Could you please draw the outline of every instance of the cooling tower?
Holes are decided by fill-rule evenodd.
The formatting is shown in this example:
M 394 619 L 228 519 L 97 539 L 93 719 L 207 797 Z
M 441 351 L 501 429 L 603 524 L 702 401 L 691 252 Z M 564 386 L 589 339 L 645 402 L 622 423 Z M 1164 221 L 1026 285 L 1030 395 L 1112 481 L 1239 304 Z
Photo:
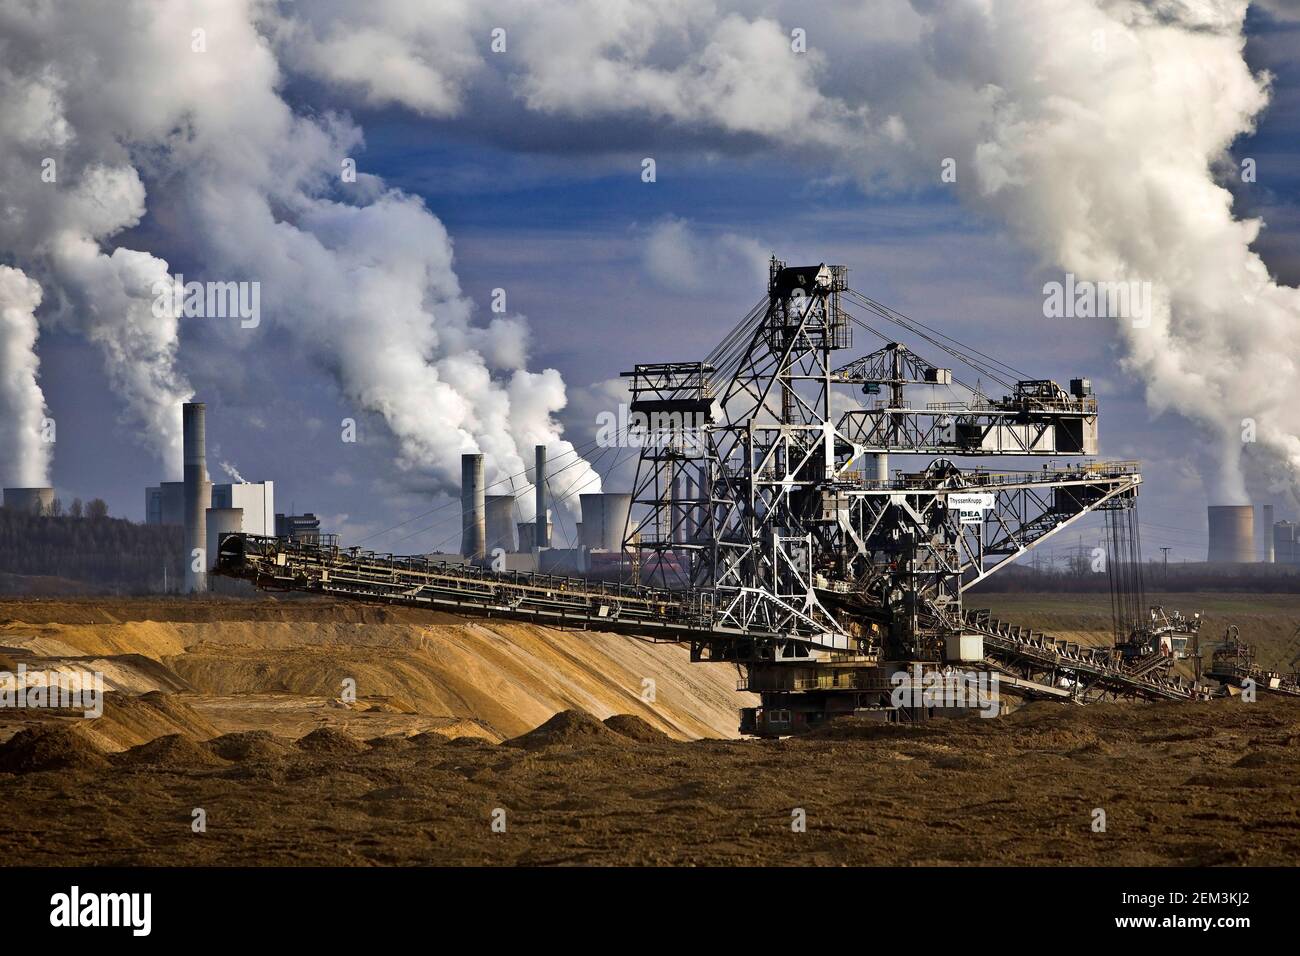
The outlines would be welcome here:
M 1274 509 L 1272 505 L 1263 505 L 1261 509 L 1260 546 L 1256 549 L 1265 563 L 1275 563 L 1275 552 L 1272 529 L 1274 525 Z
M 3 489 L 3 507 L 7 509 L 37 515 L 48 515 L 51 511 L 54 498 L 54 491 L 52 487 L 12 487 Z
M 534 534 L 534 545 L 537 549 L 550 547 L 550 527 L 547 515 L 546 494 L 546 450 L 544 445 L 536 445 L 535 450 L 535 479 L 536 509 L 535 514 L 536 530 Z
M 621 551 L 622 540 L 631 506 L 632 495 L 625 493 L 580 494 L 583 519 L 581 544 L 590 550 Z
M 207 508 L 206 513 L 206 539 L 209 545 L 207 568 L 212 569 L 217 563 L 222 535 L 242 532 L 243 528 L 244 508 Z
M 522 522 L 517 524 L 519 538 L 518 543 L 518 551 L 524 553 L 528 553 L 535 550 L 534 541 L 537 529 L 537 521 L 530 521 L 528 522 Z M 550 522 L 548 518 L 547 524 L 549 537 Z
M 207 587 L 206 570 L 210 565 L 207 555 L 206 512 L 211 503 L 211 487 L 206 470 L 205 425 L 206 406 L 202 403 L 186 403 L 182 405 L 183 417 L 184 509 L 185 581 L 184 588 L 186 592 L 204 591 Z
M 487 495 L 486 500 L 486 533 L 487 549 L 489 553 L 499 548 L 506 552 L 515 552 L 515 542 L 514 515 L 515 499 L 513 495 Z
M 486 554 L 486 507 L 484 469 L 484 458 L 482 454 L 462 454 L 461 506 L 462 510 L 462 538 L 461 555 L 481 560 Z
M 1256 560 L 1254 532 L 1254 510 L 1252 505 L 1230 505 L 1226 506 L 1208 506 L 1209 547 L 1207 560 L 1211 562 L 1232 563 L 1250 563 Z

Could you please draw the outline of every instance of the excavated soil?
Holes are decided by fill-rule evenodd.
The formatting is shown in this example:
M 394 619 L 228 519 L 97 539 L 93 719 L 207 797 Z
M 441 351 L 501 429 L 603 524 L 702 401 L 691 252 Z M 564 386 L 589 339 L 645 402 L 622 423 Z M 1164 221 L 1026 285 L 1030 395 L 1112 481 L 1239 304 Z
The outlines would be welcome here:
M 1256 702 L 1073 706 L 1034 703 L 1003 719 L 940 720 L 915 728 L 848 720 L 807 738 L 778 741 L 635 739 L 581 712 L 567 711 L 505 745 L 429 733 L 366 744 L 327 729 L 288 745 L 263 735 L 227 735 L 205 743 L 171 735 L 107 760 L 76 731 L 24 732 L 0 748 L 0 847 L 7 861 L 43 864 L 529 864 L 864 864 L 1291 865 L 1300 851 L 1300 702 L 1273 697 Z M 207 832 L 195 835 L 189 824 L 195 807 L 206 809 Z M 1105 813 L 1105 832 L 1093 830 L 1098 810 Z M 791 829 L 801 810 L 807 831 Z
M 1194 704 L 1029 704 L 1000 719 L 963 718 L 905 727 L 849 718 L 803 738 L 775 741 L 722 739 L 735 725 L 734 670 L 687 663 L 681 649 L 611 637 L 386 613 L 379 609 L 296 602 L 280 607 L 197 602 L 50 605 L 0 605 L 0 647 L 16 661 L 113 662 L 124 684 L 108 695 L 102 718 L 26 710 L 0 713 L 0 858 L 11 863 L 116 865 L 872 864 L 1291 865 L 1300 853 L 1300 700 L 1265 696 Z M 359 675 L 356 700 L 340 696 L 336 678 Z M 191 829 L 197 807 L 205 810 L 206 833 Z M 654 678 L 657 693 L 643 696 L 642 675 Z M 1078 630 L 1105 628 L 1088 618 Z

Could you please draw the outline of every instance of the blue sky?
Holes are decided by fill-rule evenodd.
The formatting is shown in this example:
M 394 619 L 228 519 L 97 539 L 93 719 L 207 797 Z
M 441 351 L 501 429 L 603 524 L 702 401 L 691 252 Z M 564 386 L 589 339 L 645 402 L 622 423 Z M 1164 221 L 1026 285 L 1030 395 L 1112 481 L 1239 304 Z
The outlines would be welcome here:
M 1153 419 L 1138 383 L 1119 370 L 1116 336 L 1105 322 L 1047 324 L 1042 315 L 1043 270 L 1036 256 L 940 187 L 893 194 L 868 193 L 836 167 L 741 136 L 712 137 L 666 124 L 616 120 L 592 124 L 518 111 L 434 120 L 401 106 L 340 105 L 327 87 L 300 79 L 285 94 L 300 109 L 346 108 L 365 136 L 358 167 L 422 199 L 452 236 L 460 282 L 483 316 L 492 288 L 506 288 L 511 311 L 526 315 L 532 331 L 530 368 L 558 368 L 570 389 L 567 436 L 581 443 L 592 424 L 583 390 L 641 362 L 700 358 L 763 292 L 752 271 L 727 258 L 699 264 L 708 274 L 675 287 L 646 266 L 647 237 L 664 221 L 681 220 L 709 246 L 727 237 L 754 243 L 786 260 L 846 263 L 853 287 L 1035 374 L 1064 381 L 1079 374 L 1093 378 L 1101 401 L 1103 455 L 1146 460 L 1148 483 L 1140 501 L 1148 557 L 1172 546 L 1174 558 L 1204 558 L 1204 493 L 1195 471 L 1202 438 L 1188 423 L 1169 413 Z M 276 480 L 278 510 L 314 510 L 353 541 L 396 551 L 457 548 L 459 515 L 415 476 L 394 473 L 395 444 L 380 417 L 356 410 L 326 375 L 269 325 L 251 362 L 219 353 L 219 341 L 201 329 L 184 331 L 181 360 L 209 411 L 209 467 L 219 481 L 218 461 L 229 458 L 247 478 Z M 53 479 L 64 498 L 102 496 L 114 514 L 141 519 L 145 486 L 158 480 L 158 467 L 133 441 L 91 345 L 54 330 L 41 339 L 42 384 L 60 431 Z M 1250 66 L 1274 73 L 1273 102 L 1256 134 L 1234 144 L 1234 155 L 1258 160 L 1259 183 L 1234 186 L 1236 210 L 1269 223 L 1257 247 L 1276 276 L 1291 285 L 1300 282 L 1300 26 L 1252 12 L 1248 24 Z M 334 439 L 339 420 L 350 415 L 361 421 L 361 443 L 348 448 Z M 1255 485 L 1256 501 L 1275 501 L 1280 518 L 1292 510 L 1282 496 Z M 642 183 L 640 161 L 647 154 L 657 159 L 657 183 Z M 170 248 L 173 268 L 203 268 Z M 134 236 L 147 245 L 152 227 L 148 220 Z

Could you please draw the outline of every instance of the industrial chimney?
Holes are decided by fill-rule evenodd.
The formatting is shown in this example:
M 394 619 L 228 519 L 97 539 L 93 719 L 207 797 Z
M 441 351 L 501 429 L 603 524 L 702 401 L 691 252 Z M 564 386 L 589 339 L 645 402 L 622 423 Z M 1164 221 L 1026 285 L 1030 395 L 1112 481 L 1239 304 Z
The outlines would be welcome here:
M 484 467 L 484 456 L 480 454 L 462 454 L 462 483 L 461 490 L 462 524 L 463 529 L 461 555 L 481 561 L 486 555 L 486 515 Z
M 534 547 L 539 550 L 550 546 L 545 486 L 546 486 L 546 450 L 544 445 L 536 445 L 535 453 L 536 529 L 534 535 Z
M 183 415 L 183 454 L 185 578 L 184 589 L 188 592 L 201 592 L 207 590 L 207 543 L 206 512 L 211 504 L 211 486 L 206 469 L 205 432 L 206 405 L 202 403 L 184 403 L 182 407 Z
M 1258 552 L 1262 555 L 1261 560 L 1267 563 L 1275 563 L 1275 553 L 1273 533 L 1274 519 L 1274 509 L 1272 504 L 1261 506 L 1262 525 Z
M 1250 563 L 1256 561 L 1254 526 L 1254 510 L 1252 505 L 1230 505 L 1226 506 L 1208 506 L 1209 547 L 1207 560 L 1211 562 L 1230 563 Z

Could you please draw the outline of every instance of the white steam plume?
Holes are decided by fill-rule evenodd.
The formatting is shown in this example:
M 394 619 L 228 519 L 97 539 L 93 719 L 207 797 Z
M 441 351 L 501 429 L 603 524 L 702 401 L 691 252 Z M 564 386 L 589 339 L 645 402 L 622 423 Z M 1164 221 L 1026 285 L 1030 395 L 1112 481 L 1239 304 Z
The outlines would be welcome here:
M 138 0 L 107 5 L 86 1 L 53 8 L 0 8 L 6 55 L 3 79 L 6 100 L 20 105 L 27 152 L 0 170 L 0 187 L 39 228 L 0 232 L 0 250 L 40 263 L 69 299 L 58 320 L 98 341 L 109 360 L 110 378 L 149 427 L 187 395 L 174 372 L 177 319 L 152 310 L 153 285 L 167 270 L 161 259 L 120 248 L 104 254 L 97 245 L 140 221 L 146 210 L 142 177 L 149 180 L 155 232 L 183 244 L 203 266 L 206 280 L 260 282 L 262 312 L 335 376 L 344 395 L 363 409 L 381 414 L 400 443 L 400 466 L 453 488 L 462 452 L 482 450 L 490 462 L 489 479 L 524 471 L 534 443 L 544 443 L 554 459 L 573 452 L 554 416 L 565 404 L 564 385 L 555 371 L 526 372 L 527 326 L 518 315 L 476 325 L 453 270 L 451 242 L 441 224 L 419 201 L 363 173 L 346 183 L 340 175 L 345 160 L 357 156 L 361 133 L 343 118 L 300 116 L 279 96 L 280 65 L 254 20 L 267 6 L 254 0 L 206 0 L 161 4 Z M 42 151 L 61 145 L 77 151 L 59 191 L 42 192 L 34 179 Z M 557 495 L 578 484 L 598 491 L 599 480 L 585 463 L 558 477 Z M 248 335 L 234 324 L 218 331 L 233 348 L 247 345 Z
M 1151 282 L 1155 298 L 1149 325 L 1124 318 L 1119 321 L 1129 369 L 1145 383 L 1148 402 L 1155 411 L 1174 410 L 1199 422 L 1213 439 L 1222 471 L 1204 476 L 1213 502 L 1246 501 L 1242 472 L 1243 430 L 1252 421 L 1273 469 L 1286 473 L 1294 490 L 1300 477 L 1300 404 L 1293 399 L 1300 345 L 1300 291 L 1276 284 L 1250 246 L 1262 223 L 1233 218 L 1231 194 L 1215 179 L 1214 170 L 1240 175 L 1224 161 L 1235 137 L 1249 132 L 1268 99 L 1267 78 L 1252 76 L 1243 58 L 1245 0 L 1204 0 L 1150 4 L 1127 0 L 1012 0 L 989 5 L 940 0 L 915 6 L 928 9 L 923 47 L 936 79 L 982 104 L 962 146 L 975 179 L 969 197 L 1004 220 L 1042 258 L 1089 280 Z M 937 148 L 939 138 L 920 118 L 908 127 Z
M 35 352 L 38 330 L 35 312 L 42 299 L 41 286 L 19 270 L 0 264 L 0 448 L 4 465 L 0 470 L 0 480 L 7 486 L 31 487 L 49 485 L 49 444 L 42 439 L 42 425 L 45 414 L 44 396 L 38 382 L 39 360 Z
M 0 3 L 0 185 L 0 252 L 45 284 L 47 295 L 40 322 L 80 333 L 100 348 L 110 384 L 122 401 L 126 419 L 176 478 L 181 463 L 179 404 L 193 394 L 175 366 L 179 332 L 175 318 L 153 315 L 150 282 L 166 274 L 168 264 L 148 254 L 120 247 L 106 253 L 102 245 L 138 223 L 145 210 L 145 188 L 122 140 L 137 132 L 136 124 L 152 108 L 159 92 L 128 102 L 96 73 L 99 57 L 111 58 L 122 51 L 106 9 L 78 10 L 69 5 L 24 5 Z M 143 17 L 124 6 L 117 30 L 137 29 Z
M 401 443 L 402 464 L 453 484 L 461 451 L 487 452 L 497 475 L 523 471 L 537 440 L 558 456 L 566 449 L 553 418 L 566 399 L 557 375 L 522 372 L 527 333 L 519 317 L 477 325 L 455 279 L 449 238 L 421 202 L 363 174 L 346 188 L 337 181 L 339 159 L 354 152 L 361 134 L 345 120 L 297 116 L 278 94 L 281 62 L 369 105 L 400 104 L 429 117 L 461 116 L 476 98 L 509 97 L 509 107 L 583 123 L 624 115 L 751 144 L 761 139 L 796 156 L 834 157 L 865 184 L 936 183 L 942 158 L 955 157 L 963 198 L 1005 223 L 1047 263 L 1095 281 L 1151 281 L 1155 308 L 1148 327 L 1120 326 L 1129 367 L 1145 381 L 1152 408 L 1178 410 L 1212 435 L 1226 474 L 1206 479 L 1216 501 L 1239 497 L 1242 420 L 1256 423 L 1261 464 L 1295 484 L 1300 471 L 1300 404 L 1291 400 L 1300 313 L 1296 290 L 1275 284 L 1250 246 L 1261 224 L 1233 218 L 1230 195 L 1217 178 L 1234 138 L 1249 131 L 1268 102 L 1268 77 L 1252 76 L 1243 58 L 1245 0 L 892 0 L 850 9 L 816 0 L 771 0 L 759 16 L 742 0 L 577 0 L 557 6 L 507 0 L 477 3 L 267 4 L 241 0 L 154 4 L 63 4 L 57 20 L 50 7 L 0 6 L 6 41 L 0 68 L 0 131 L 19 146 L 0 155 L 0 191 L 19 217 L 0 218 L 0 249 L 43 281 L 23 260 L 37 241 L 52 281 L 83 288 L 123 272 L 75 252 L 130 227 L 144 209 L 136 166 L 206 266 L 220 278 L 262 280 L 265 310 L 335 374 L 345 395 L 384 416 Z M 32 162 L 59 149 L 70 150 L 75 177 L 102 168 L 108 180 L 95 197 L 35 188 Z M 145 325 L 155 354 L 165 366 L 169 331 Z M 488 52 L 490 30 L 506 26 L 509 56 Z M 206 31 L 208 53 L 193 54 L 189 38 L 197 25 Z M 806 27 L 807 53 L 794 51 L 792 31 Z

